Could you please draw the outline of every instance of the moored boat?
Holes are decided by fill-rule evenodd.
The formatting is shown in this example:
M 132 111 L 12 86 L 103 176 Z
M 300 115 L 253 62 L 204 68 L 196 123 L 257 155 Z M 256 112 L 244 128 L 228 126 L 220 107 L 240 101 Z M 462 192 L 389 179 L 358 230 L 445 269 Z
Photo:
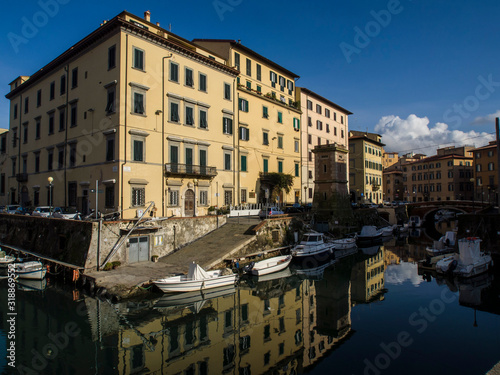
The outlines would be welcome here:
M 6 267 L 9 264 L 14 262 L 16 258 L 14 256 L 6 255 L 5 251 L 1 250 L 0 251 L 0 268 Z
M 355 247 L 356 247 L 356 237 L 348 237 L 350 238 L 335 239 L 330 241 L 333 245 L 333 250 L 342 250 L 351 249 Z
M 379 230 L 374 226 L 363 226 L 360 233 L 357 237 L 358 242 L 371 242 L 379 240 L 382 236 L 382 232 Z
M 301 242 L 297 245 L 291 250 L 291 254 L 293 258 L 310 257 L 310 256 L 331 254 L 333 250 L 333 244 L 325 241 L 323 233 L 315 232 L 308 232 L 303 235 Z
M 45 278 L 47 270 L 40 261 L 27 261 L 29 262 L 18 263 L 14 263 L 14 269 L 16 274 L 18 278 L 23 279 L 31 279 L 40 280 Z
M 292 255 L 285 255 L 283 256 L 278 256 L 262 260 L 263 261 L 256 262 L 248 266 L 251 267 L 245 267 L 244 270 L 246 273 L 257 276 L 260 276 L 280 271 L 286 268 L 290 263 L 292 259 Z
M 229 274 L 225 274 L 224 270 L 206 271 L 200 266 L 194 262 L 190 264 L 189 270 L 187 275 L 183 275 L 170 277 L 153 281 L 156 286 L 165 293 L 187 292 L 203 290 L 220 287 L 228 285 L 235 285 L 237 275 L 231 272 Z
M 438 241 L 434 241 L 432 247 L 426 247 L 426 253 L 432 257 L 449 253 L 453 252 L 453 248 L 456 243 L 456 231 L 447 231 L 444 236 L 441 237 Z
M 436 272 L 444 274 L 450 274 L 466 278 L 481 274 L 482 273 L 487 272 L 492 262 L 491 255 L 483 253 L 480 249 L 480 245 L 481 239 L 474 237 L 469 237 L 458 240 L 459 254 L 455 254 L 438 261 L 436 265 Z

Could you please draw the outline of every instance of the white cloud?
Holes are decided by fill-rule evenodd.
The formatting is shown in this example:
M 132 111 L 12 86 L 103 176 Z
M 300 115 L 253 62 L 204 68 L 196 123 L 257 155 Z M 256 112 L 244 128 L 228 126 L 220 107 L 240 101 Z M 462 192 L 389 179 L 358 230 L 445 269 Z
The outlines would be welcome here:
M 478 125 L 486 124 L 490 124 L 490 125 L 495 123 L 495 119 L 496 117 L 500 117 L 500 110 L 499 110 L 492 114 L 491 114 L 481 117 L 482 116 L 477 117 L 473 120 L 473 124 L 480 124 Z
M 401 154 L 412 152 L 425 154 L 429 156 L 435 155 L 437 148 L 449 146 L 453 146 L 473 145 L 477 147 L 487 144 L 489 141 L 494 140 L 494 136 L 485 132 L 478 132 L 472 131 L 466 132 L 458 130 L 450 130 L 447 124 L 438 121 L 433 127 L 429 126 L 429 119 L 426 117 L 421 118 L 411 113 L 406 119 L 402 119 L 398 116 L 392 115 L 382 117 L 375 127 L 375 132 L 382 136 L 382 141 L 385 145 L 385 150 L 389 152 L 397 152 Z
M 407 281 L 409 281 L 415 286 L 419 286 L 419 284 L 423 282 L 423 278 L 418 275 L 417 268 L 417 264 L 403 262 L 398 265 L 389 265 L 386 270 L 385 275 L 384 274 L 386 284 L 398 285 L 402 284 Z

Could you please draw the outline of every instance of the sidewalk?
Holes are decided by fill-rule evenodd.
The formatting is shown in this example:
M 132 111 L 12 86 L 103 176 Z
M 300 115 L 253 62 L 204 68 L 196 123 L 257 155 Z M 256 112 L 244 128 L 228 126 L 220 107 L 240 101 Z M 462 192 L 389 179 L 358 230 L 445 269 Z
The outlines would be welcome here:
M 195 261 L 207 270 L 220 262 L 225 258 L 230 257 L 232 253 L 254 240 L 255 236 L 251 229 L 261 221 L 257 218 L 230 218 L 225 225 L 173 253 L 159 259 L 158 263 L 147 262 L 134 263 L 122 266 L 110 271 L 89 272 L 84 275 L 95 279 L 96 288 L 103 287 L 111 294 L 124 299 L 140 293 L 142 285 L 147 284 L 151 281 L 180 273 L 187 273 L 190 263 Z

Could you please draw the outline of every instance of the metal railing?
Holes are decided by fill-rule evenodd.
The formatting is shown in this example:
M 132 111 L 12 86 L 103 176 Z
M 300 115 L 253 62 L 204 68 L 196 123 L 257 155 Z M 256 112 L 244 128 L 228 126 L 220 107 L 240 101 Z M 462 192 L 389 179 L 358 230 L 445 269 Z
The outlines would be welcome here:
M 171 163 L 166 163 L 165 166 L 165 171 L 166 175 L 188 175 L 200 177 L 216 177 L 217 173 L 216 167 L 204 166 L 187 164 Z

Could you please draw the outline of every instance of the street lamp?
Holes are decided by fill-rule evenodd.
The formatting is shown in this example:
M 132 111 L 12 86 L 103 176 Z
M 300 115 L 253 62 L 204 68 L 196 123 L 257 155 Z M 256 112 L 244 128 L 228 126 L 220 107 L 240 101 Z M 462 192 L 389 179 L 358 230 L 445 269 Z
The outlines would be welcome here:
M 51 217 L 52 213 L 52 189 L 53 177 L 49 176 L 48 178 L 49 188 L 49 217 Z

